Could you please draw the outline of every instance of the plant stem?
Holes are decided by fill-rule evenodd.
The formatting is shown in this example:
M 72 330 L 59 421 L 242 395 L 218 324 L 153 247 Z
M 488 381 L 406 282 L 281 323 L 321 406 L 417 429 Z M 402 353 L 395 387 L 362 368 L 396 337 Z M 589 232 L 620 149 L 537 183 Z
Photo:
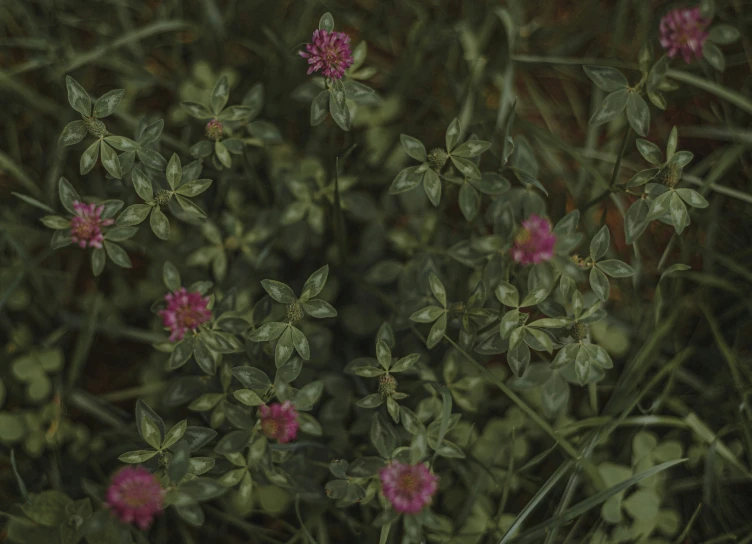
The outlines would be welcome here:
M 632 129 L 630 125 L 626 131 L 623 138 L 619 152 L 614 167 L 609 185 L 610 189 L 614 188 L 619 172 L 620 172 L 621 162 L 626 150 L 629 139 L 632 134 Z
M 583 213 L 606 198 L 609 195 L 615 191 L 616 185 L 615 185 L 620 171 L 622 159 L 626 151 L 627 145 L 632 132 L 632 129 L 630 125 L 625 133 L 620 148 L 619 153 L 617 154 L 608 189 L 604 190 L 603 192 L 580 208 L 580 212 Z

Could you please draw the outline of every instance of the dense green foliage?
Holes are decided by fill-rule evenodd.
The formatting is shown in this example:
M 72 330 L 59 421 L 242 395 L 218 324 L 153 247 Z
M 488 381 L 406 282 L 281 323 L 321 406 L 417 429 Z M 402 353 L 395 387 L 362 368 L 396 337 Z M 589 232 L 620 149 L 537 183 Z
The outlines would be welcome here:
M 699 13 L 708 20 L 708 39 L 690 64 L 666 56 L 659 43 L 661 17 L 678 6 L 647 2 L 340 1 L 85 2 L 8 0 L 0 4 L 0 123 L 0 510 L 5 528 L 0 542 L 117 544 L 174 542 L 572 543 L 752 542 L 752 411 L 751 227 L 752 9 L 736 0 L 702 1 Z M 156 475 L 164 489 L 164 510 L 146 530 L 117 519 L 107 501 L 111 477 L 126 465 L 141 465 Z M 431 503 L 416 514 L 398 512 L 379 471 L 396 463 L 424 464 L 440 479 Z M 316 28 L 350 35 L 354 62 L 341 80 L 306 74 L 308 63 L 298 55 Z M 172 294 L 183 288 L 208 304 L 212 317 L 179 335 L 163 327 Z M 273 402 L 295 407 L 299 429 L 295 440 L 279 439 L 262 410 Z M 92 236 L 86 213 L 95 215 L 104 238 L 82 249 L 76 236 Z M 524 248 L 555 236 L 553 252 Z M 540 233 L 526 221 L 540 218 Z

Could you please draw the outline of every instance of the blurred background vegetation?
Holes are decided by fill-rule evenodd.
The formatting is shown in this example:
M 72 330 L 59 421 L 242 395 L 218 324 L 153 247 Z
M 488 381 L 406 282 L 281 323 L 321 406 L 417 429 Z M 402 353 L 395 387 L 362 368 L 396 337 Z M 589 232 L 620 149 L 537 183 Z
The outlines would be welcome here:
M 162 362 L 149 343 L 162 339 L 147 308 L 161 295 L 160 270 L 165 257 L 177 262 L 206 245 L 197 228 L 173 224 L 179 244 L 159 245 L 148 237 L 129 246 L 134 269 L 92 278 L 83 252 L 49 250 L 49 231 L 39 223 L 39 211 L 10 194 L 20 192 L 57 208 L 57 180 L 63 175 L 99 198 L 120 198 L 125 187 L 98 168 L 82 180 L 78 174 L 79 147 L 58 147 L 63 126 L 77 117 L 66 102 L 65 74 L 73 75 L 94 97 L 118 87 L 127 92 L 111 123 L 121 134 L 133 137 L 141 120 L 166 119 L 161 153 L 187 155 L 204 130 L 178 108 L 181 100 L 204 102 L 219 74 L 227 74 L 232 86 L 231 103 L 237 103 L 255 83 L 264 85 L 257 149 L 247 150 L 243 170 L 218 174 L 208 198 L 208 214 L 217 224 L 240 183 L 254 188 L 232 210 L 236 220 L 222 223 L 226 256 L 206 258 L 215 278 L 255 296 L 265 269 L 284 270 L 282 281 L 305 276 L 321 262 L 308 251 L 330 252 L 330 236 L 298 243 L 299 229 L 280 235 L 270 261 L 242 233 L 263 217 L 265 192 L 281 163 L 317 156 L 324 181 L 332 179 L 335 156 L 345 160 L 347 175 L 358 180 L 358 195 L 347 197 L 345 218 L 354 250 L 339 290 L 340 317 L 327 351 L 337 363 L 318 362 L 325 370 L 370 347 L 384 302 L 347 277 L 363 275 L 421 206 L 404 202 L 400 211 L 384 192 L 405 160 L 399 146 L 400 132 L 420 138 L 429 149 L 442 144 L 446 127 L 453 117 L 487 141 L 498 161 L 505 120 L 516 111 L 515 134 L 525 134 L 540 164 L 539 179 L 549 191 L 548 212 L 553 219 L 579 207 L 589 236 L 607 223 L 620 258 L 638 269 L 633 279 L 612 285 L 608 324 L 591 331 L 618 363 L 597 389 L 574 391 L 569 412 L 556 420 L 576 443 L 590 427 L 614 420 L 606 447 L 597 451 L 597 462 L 628 466 L 634 448 L 658 449 L 658 442 L 677 444 L 690 460 L 661 485 L 660 505 L 671 510 L 659 523 L 679 525 L 672 538 L 655 542 L 752 542 L 752 406 L 752 220 L 752 124 L 752 4 L 743 0 L 717 1 L 716 18 L 738 28 L 743 39 L 725 50 L 727 68 L 721 74 L 702 64 L 674 63 L 669 77 L 680 86 L 668 95 L 665 112 L 653 108 L 649 139 L 662 148 L 672 127 L 678 127 L 680 146 L 696 155 L 684 179 L 710 201 L 710 208 L 693 212 L 691 227 L 678 237 L 670 226 L 654 222 L 633 247 L 624 243 L 624 213 L 632 198 L 619 193 L 589 205 L 606 188 L 626 125 L 623 119 L 598 128 L 586 123 L 603 96 L 584 75 L 582 64 L 618 66 L 635 82 L 639 49 L 647 40 L 657 45 L 658 21 L 674 3 L 626 0 L 509 2 L 440 0 L 250 1 L 4 0 L 0 8 L 0 318 L 0 511 L 18 500 L 8 452 L 11 444 L 24 453 L 19 468 L 30 488 L 63 486 L 76 495 L 80 478 L 106 477 L 95 459 L 130 416 L 137 395 L 159 401 L 164 393 Z M 358 112 L 352 132 L 310 128 L 304 63 L 296 54 L 326 10 L 334 15 L 338 29 L 369 45 L 364 80 L 383 97 L 381 104 Z M 294 535 L 298 523 L 289 505 L 269 497 L 249 521 L 214 510 L 203 537 L 245 542 Z M 463 512 L 465 523 L 474 516 L 505 529 L 562 463 L 556 456 L 545 456 L 539 468 L 521 475 L 500 517 Z M 317 541 L 345 542 L 359 525 L 355 511 L 317 508 Z M 547 520 L 569 506 L 582 481 L 560 479 L 525 524 Z M 597 511 L 559 529 L 555 542 L 588 542 L 603 525 Z M 483 401 L 497 413 L 515 417 L 505 397 L 491 387 L 480 390 Z M 622 164 L 621 184 L 646 165 L 631 142 Z M 442 219 L 450 231 L 462 218 L 453 195 Z M 677 262 L 693 268 L 656 286 L 661 273 Z M 545 451 L 532 435 L 530 448 L 517 461 L 521 466 Z M 467 497 L 461 494 L 436 508 L 449 516 Z M 488 361 L 491 368 L 505 363 L 500 355 Z M 625 510 L 634 517 L 639 500 Z M 472 535 L 455 542 L 478 542 Z M 600 413 L 610 398 L 612 410 Z M 207 272 L 193 269 L 196 280 Z

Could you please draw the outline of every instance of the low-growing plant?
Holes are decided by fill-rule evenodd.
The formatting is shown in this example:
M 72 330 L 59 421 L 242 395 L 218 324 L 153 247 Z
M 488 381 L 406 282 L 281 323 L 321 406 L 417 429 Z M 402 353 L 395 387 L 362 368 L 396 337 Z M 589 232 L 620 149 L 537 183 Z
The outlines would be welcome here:
M 347 2 L 307 3 L 260 2 L 249 16 L 241 2 L 62 5 L 47 15 L 19 0 L 3 6 L 12 68 L 0 74 L 0 92 L 12 98 L 0 164 L 14 190 L 5 198 L 1 216 L 0 323 L 5 334 L 0 381 L 3 539 L 13 543 L 122 544 L 157 542 L 589 543 L 750 542 L 749 498 L 752 452 L 749 292 L 750 119 L 748 39 L 749 15 L 738 2 L 677 6 L 617 2 L 615 12 L 595 1 L 544 4 L 420 1 L 385 6 Z

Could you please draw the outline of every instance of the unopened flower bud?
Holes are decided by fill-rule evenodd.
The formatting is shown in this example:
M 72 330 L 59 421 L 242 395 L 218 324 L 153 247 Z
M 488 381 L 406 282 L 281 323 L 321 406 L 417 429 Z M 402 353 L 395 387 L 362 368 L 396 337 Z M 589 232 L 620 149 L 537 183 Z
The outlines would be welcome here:
M 588 327 L 584 323 L 576 322 L 571 329 L 570 334 L 575 340 L 580 341 L 586 338 L 588 333 Z
M 286 311 L 286 316 L 289 323 L 293 324 L 301 320 L 305 316 L 302 306 L 298 300 L 292 302 L 287 304 Z
M 392 375 L 387 373 L 380 377 L 379 382 L 378 390 L 382 397 L 388 397 L 392 395 L 396 392 L 397 385 L 397 381 Z
M 171 453 L 167 451 L 164 451 L 159 454 L 159 465 L 163 467 L 167 467 L 172 457 Z
M 452 318 L 456 318 L 461 317 L 464 313 L 466 309 L 466 305 L 462 302 L 457 302 L 452 305 L 449 310 L 450 315 Z
M 93 136 L 97 138 L 102 138 L 107 134 L 107 130 L 103 122 L 99 120 L 94 117 L 84 117 L 84 123 L 89 133 Z
M 524 326 L 527 321 L 529 317 L 529 314 L 524 312 L 519 312 L 518 320 L 519 326 Z
M 668 187 L 672 188 L 677 185 L 681 177 L 682 170 L 677 164 L 669 163 L 659 172 L 658 177 L 659 181 L 660 181 Z
M 428 162 L 432 169 L 438 172 L 443 168 L 447 161 L 449 157 L 448 153 L 444 150 L 440 148 L 435 148 L 429 152 L 428 157 Z
M 161 208 L 167 205 L 171 198 L 172 194 L 170 191 L 162 189 L 157 192 L 155 196 L 155 200 L 158 205 Z
M 223 124 L 217 120 L 213 119 L 207 123 L 205 132 L 208 139 L 215 141 L 219 140 L 223 134 Z

